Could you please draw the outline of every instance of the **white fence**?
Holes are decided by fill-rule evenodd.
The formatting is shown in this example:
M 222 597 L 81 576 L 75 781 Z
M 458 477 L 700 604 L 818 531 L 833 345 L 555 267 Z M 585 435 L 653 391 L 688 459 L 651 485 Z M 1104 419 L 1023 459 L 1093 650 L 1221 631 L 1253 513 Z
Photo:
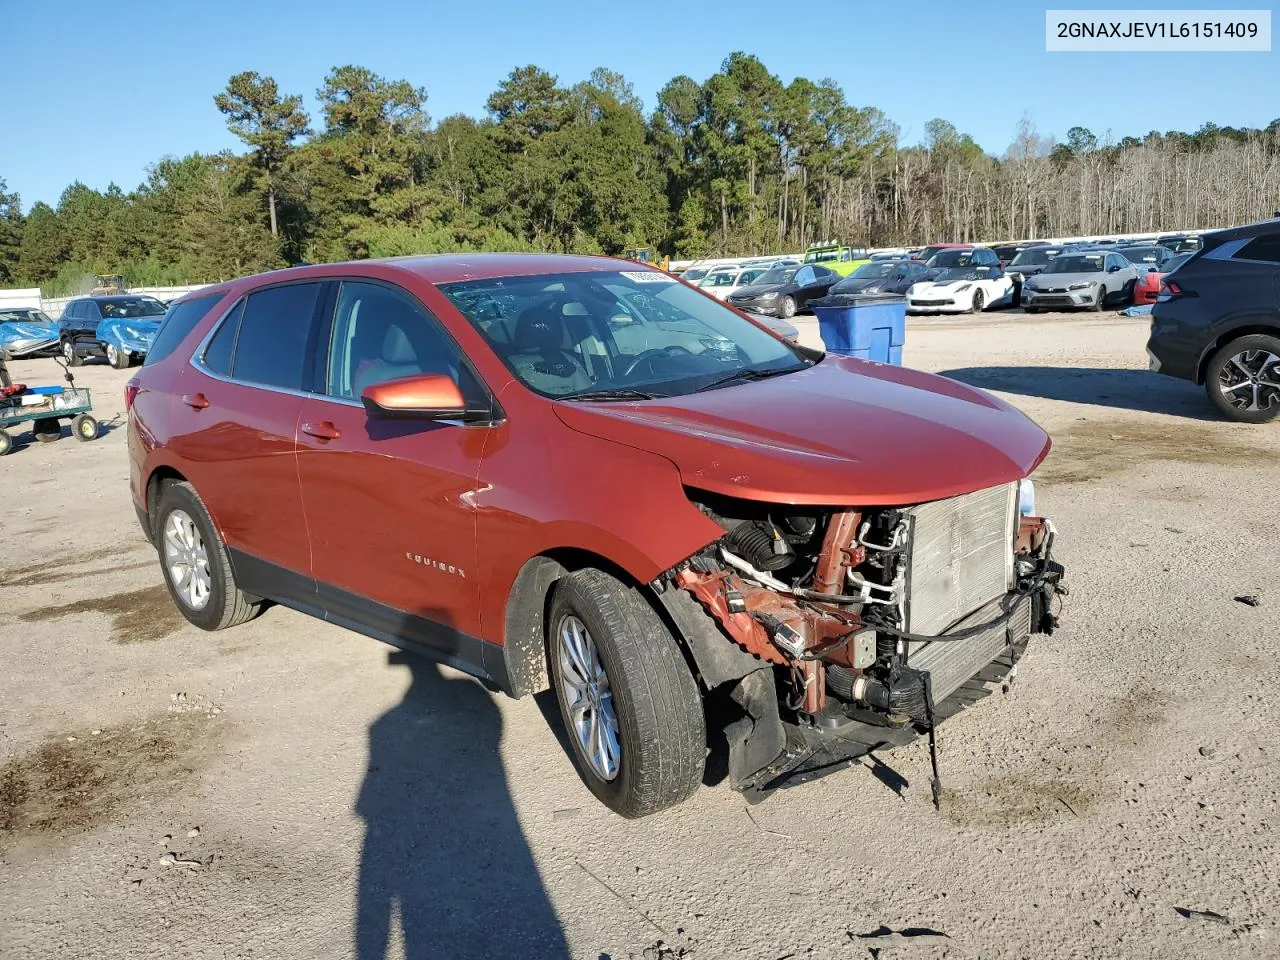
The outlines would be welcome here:
M 125 292 L 132 294 L 150 296 L 163 300 L 170 300 L 209 285 L 207 284 L 195 284 L 191 285 L 164 287 L 133 287 Z M 84 298 L 85 294 L 55 298 L 43 298 L 39 296 L 40 291 L 35 289 L 36 303 L 22 305 L 38 306 L 53 320 L 58 320 L 67 304 L 73 300 Z M 0 304 L 4 304 L 6 294 L 17 292 L 26 293 L 31 291 L 0 291 Z

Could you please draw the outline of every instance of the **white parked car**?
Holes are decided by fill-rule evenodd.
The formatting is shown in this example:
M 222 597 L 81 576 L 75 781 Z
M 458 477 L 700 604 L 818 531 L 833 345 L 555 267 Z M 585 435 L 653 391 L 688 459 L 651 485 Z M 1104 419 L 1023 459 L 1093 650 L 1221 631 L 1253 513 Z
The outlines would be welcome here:
M 714 268 L 707 275 L 697 282 L 698 286 L 717 298 L 722 300 L 738 289 L 751 283 L 768 269 L 768 265 L 744 267 L 730 266 Z
M 1013 281 L 996 265 L 965 265 L 939 268 L 929 280 L 913 284 L 907 291 L 907 312 L 912 313 L 953 313 L 970 312 L 977 313 L 995 306 L 1006 306 L 1012 303 Z

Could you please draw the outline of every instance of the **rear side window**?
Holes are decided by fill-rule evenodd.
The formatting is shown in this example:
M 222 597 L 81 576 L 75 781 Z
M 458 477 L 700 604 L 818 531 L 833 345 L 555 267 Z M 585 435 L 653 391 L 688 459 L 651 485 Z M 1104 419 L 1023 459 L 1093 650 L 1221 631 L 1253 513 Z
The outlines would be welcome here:
M 1256 237 L 1250 241 L 1235 254 L 1235 259 L 1280 263 L 1280 234 L 1271 234 Z
M 201 359 L 205 367 L 212 372 L 221 376 L 230 377 L 233 352 L 241 318 L 244 310 L 244 303 L 242 299 L 233 309 L 223 321 L 208 344 Z
M 196 300 L 186 301 L 170 308 L 164 318 L 144 361 L 144 365 L 150 365 L 167 357 L 175 350 L 221 298 L 213 296 Z
M 234 347 L 231 376 L 238 381 L 301 391 L 307 358 L 307 346 L 321 285 L 317 283 L 299 283 L 263 290 L 248 296 Z

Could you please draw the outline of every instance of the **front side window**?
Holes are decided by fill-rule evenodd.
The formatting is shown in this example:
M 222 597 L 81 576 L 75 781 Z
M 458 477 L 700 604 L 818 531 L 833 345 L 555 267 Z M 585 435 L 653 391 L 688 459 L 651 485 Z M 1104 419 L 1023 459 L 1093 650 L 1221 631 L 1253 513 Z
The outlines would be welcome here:
M 441 331 L 437 323 L 417 301 L 398 289 L 375 283 L 352 281 L 341 283 L 331 338 L 326 392 L 331 396 L 348 400 L 358 400 L 365 388 L 378 383 L 423 374 L 444 374 L 458 382 L 461 367 L 457 349 Z
M 307 354 L 307 345 L 321 283 L 296 283 L 258 291 L 248 297 L 243 308 L 231 358 L 231 378 L 247 383 L 296 390 L 302 390 Z
M 638 399 L 689 394 L 738 380 L 785 373 L 808 365 L 811 361 L 724 305 L 656 272 L 588 272 L 466 281 L 441 285 L 440 290 L 481 334 L 514 375 L 537 393 L 557 399 Z
M 795 275 L 794 282 L 798 285 L 806 285 L 815 282 L 815 272 L 813 268 L 807 266 L 801 268 Z

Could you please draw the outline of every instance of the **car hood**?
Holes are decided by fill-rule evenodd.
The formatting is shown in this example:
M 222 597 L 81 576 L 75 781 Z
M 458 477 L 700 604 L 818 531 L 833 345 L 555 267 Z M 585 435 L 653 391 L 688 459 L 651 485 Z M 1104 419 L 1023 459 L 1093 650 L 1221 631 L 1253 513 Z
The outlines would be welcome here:
M 988 393 L 942 377 L 904 368 L 828 355 L 813 367 L 791 374 L 675 398 L 630 403 L 556 403 L 556 414 L 571 429 L 663 456 L 676 465 L 686 486 L 742 498 L 801 505 L 905 505 L 940 499 L 1019 479 L 1030 473 L 1047 454 L 1051 443 L 1043 430 L 1013 407 Z
M 1069 286 L 1076 283 L 1083 283 L 1087 284 L 1104 282 L 1107 276 L 1105 272 L 1089 273 L 1049 274 L 1042 273 L 1028 280 L 1023 286 L 1033 289 L 1060 288 Z
M 774 292 L 781 293 L 790 289 L 791 284 L 772 284 L 756 285 L 752 284 L 740 287 L 730 294 L 730 298 L 737 299 L 753 298 L 768 293 Z
M 945 280 L 924 280 L 916 282 L 911 288 L 913 292 L 918 293 L 932 290 L 940 292 L 952 291 L 961 286 L 978 282 L 978 277 L 967 279 Z
M 876 292 L 891 282 L 890 278 L 849 278 L 838 282 L 830 290 L 830 294 Z

